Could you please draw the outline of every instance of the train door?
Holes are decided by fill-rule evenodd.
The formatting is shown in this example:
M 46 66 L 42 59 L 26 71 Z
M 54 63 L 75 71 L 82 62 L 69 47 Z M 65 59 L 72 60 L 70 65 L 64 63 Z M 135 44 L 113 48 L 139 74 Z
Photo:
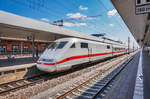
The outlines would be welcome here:
M 113 56 L 113 50 L 114 52 L 113 44 L 111 45 L 112 47 L 111 46 L 112 50 L 112 58 Z
M 88 43 L 82 42 L 81 43 L 81 48 L 80 53 L 81 55 L 85 55 L 85 57 L 81 59 L 81 63 L 89 62 L 89 48 Z
M 92 55 L 92 48 L 89 47 L 88 50 L 89 62 L 93 60 L 90 60 L 93 58 L 89 57 Z

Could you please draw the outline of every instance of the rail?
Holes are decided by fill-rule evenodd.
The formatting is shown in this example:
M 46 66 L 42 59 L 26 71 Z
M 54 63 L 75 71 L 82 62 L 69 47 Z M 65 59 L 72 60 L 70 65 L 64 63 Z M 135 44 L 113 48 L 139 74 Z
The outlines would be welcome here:
M 103 94 L 102 94 L 109 85 L 110 88 L 109 84 L 113 82 L 113 81 L 120 73 L 127 65 L 133 58 L 134 57 L 130 57 L 129 59 L 118 67 L 105 77 L 101 80 L 100 81 L 100 76 L 104 73 L 110 70 L 112 67 L 107 68 L 109 69 L 105 69 L 101 71 L 96 75 L 90 78 L 84 82 L 79 85 L 78 85 L 66 92 L 63 92 L 65 93 L 59 95 L 56 99 L 64 99 L 64 98 L 68 99 L 75 98 L 90 99 L 94 99 L 101 95 L 103 96 Z

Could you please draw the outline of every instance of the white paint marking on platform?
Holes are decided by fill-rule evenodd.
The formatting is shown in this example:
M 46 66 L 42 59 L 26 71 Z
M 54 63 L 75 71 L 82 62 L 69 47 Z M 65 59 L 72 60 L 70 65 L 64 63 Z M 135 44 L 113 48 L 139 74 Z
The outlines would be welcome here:
M 142 54 L 142 50 L 140 53 L 140 57 L 138 67 L 138 72 L 137 73 L 135 87 L 134 92 L 133 99 L 144 99 L 143 96 L 144 95 L 143 90 L 143 77 L 142 64 L 142 56 L 143 58 Z

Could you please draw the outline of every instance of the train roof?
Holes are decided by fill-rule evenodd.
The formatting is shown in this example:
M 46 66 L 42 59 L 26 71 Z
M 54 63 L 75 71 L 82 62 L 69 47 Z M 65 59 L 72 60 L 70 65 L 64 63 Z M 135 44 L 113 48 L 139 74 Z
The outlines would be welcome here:
M 99 40 L 92 39 L 80 38 L 75 38 L 77 39 L 86 40 L 98 42 L 107 44 L 111 44 L 121 46 L 125 46 L 125 44 L 122 44 L 117 42 L 109 41 L 108 39 L 107 43 L 105 40 L 105 42 L 102 40 L 103 41 Z M 75 39 L 73 37 L 69 37 L 67 38 L 62 38 L 59 40 L 68 39 L 66 40 Z

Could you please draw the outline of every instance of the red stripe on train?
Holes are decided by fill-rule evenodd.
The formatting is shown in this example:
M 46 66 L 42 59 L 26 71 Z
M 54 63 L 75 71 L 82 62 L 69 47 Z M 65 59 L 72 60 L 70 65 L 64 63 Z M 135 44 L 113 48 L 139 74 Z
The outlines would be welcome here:
M 77 56 L 73 56 L 62 60 L 56 63 L 45 63 L 37 62 L 37 64 L 48 65 L 55 65 L 59 64 L 72 60 L 84 58 L 90 57 L 94 57 L 99 56 L 111 54 L 116 53 L 125 52 L 127 51 L 116 51 L 114 52 L 103 53 L 95 54 L 85 55 Z

